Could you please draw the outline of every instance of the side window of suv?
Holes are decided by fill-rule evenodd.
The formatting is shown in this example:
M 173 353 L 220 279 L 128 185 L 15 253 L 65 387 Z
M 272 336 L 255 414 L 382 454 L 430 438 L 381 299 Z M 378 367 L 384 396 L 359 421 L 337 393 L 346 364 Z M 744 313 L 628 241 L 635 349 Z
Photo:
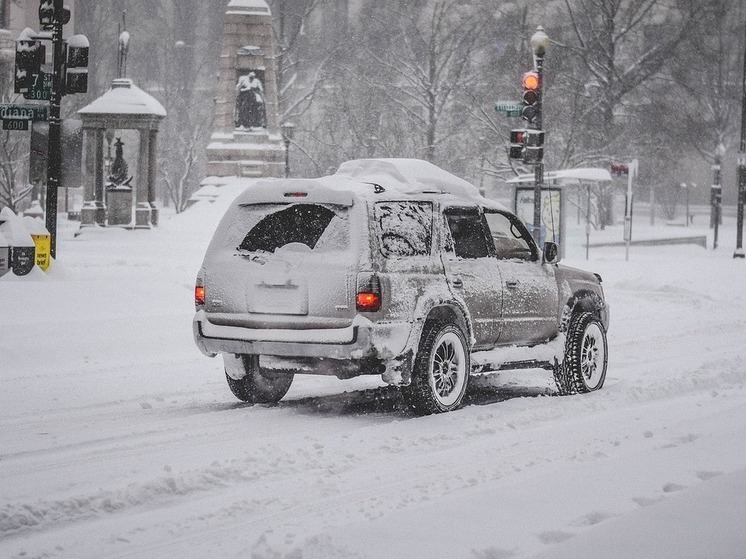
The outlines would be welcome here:
M 430 202 L 394 201 L 390 202 L 380 202 L 375 205 L 375 212 L 376 230 L 382 254 L 387 258 L 394 257 L 423 256 L 429 255 L 431 251 L 432 229 L 432 206 Z
M 446 209 L 445 216 L 453 243 L 452 250 L 458 258 L 472 259 L 490 256 L 490 251 L 485 232 L 483 216 L 477 209 Z
M 529 235 L 526 229 L 516 220 L 511 219 L 509 216 L 498 212 L 486 210 L 485 216 L 495 248 L 496 255 L 500 259 L 516 259 L 530 261 L 535 260 L 537 257 L 529 240 Z

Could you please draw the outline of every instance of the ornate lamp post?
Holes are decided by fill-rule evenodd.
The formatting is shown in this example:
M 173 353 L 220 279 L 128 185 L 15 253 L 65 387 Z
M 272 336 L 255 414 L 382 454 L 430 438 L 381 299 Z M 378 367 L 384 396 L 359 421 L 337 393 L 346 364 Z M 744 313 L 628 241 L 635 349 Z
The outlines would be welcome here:
M 538 75 L 538 99 L 536 104 L 537 114 L 534 124 L 535 129 L 543 131 L 542 114 L 543 80 L 543 65 L 544 57 L 549 45 L 549 37 L 545 34 L 542 26 L 538 26 L 536 31 L 530 39 L 530 43 L 533 54 L 535 68 Z M 544 171 L 543 159 L 541 159 L 535 164 L 534 174 L 534 205 L 533 228 L 533 235 L 537 245 L 541 245 L 541 202 L 543 179 L 543 169 Z
M 290 176 L 289 151 L 289 147 L 294 134 L 294 130 L 295 126 L 293 123 L 285 121 L 287 122 L 282 123 L 281 128 L 285 149 L 285 162 L 284 177 L 287 178 Z

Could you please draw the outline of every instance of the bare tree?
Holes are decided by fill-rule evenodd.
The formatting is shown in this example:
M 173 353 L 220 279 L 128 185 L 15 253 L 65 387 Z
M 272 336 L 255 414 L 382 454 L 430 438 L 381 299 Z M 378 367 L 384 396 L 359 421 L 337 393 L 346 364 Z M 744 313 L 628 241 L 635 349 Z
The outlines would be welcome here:
M 589 92 L 578 116 L 579 121 L 588 121 L 598 133 L 590 134 L 595 142 L 606 143 L 619 135 L 617 110 L 637 101 L 632 98 L 636 90 L 644 83 L 657 75 L 674 54 L 677 47 L 695 27 L 703 10 L 702 3 L 684 0 L 665 3 L 660 0 L 564 0 L 572 34 L 566 41 L 556 40 L 557 45 L 576 58 L 585 71 L 569 76 L 577 85 Z
M 33 192 L 33 186 L 23 180 L 29 159 L 29 143 L 25 133 L 22 137 L 19 132 L 3 131 L 0 135 L 0 208 L 7 206 L 15 212 L 19 209 L 18 204 L 25 200 Z
M 446 131 L 445 124 L 459 121 L 456 101 L 472 84 L 475 77 L 473 61 L 482 45 L 481 40 L 487 22 L 474 11 L 454 0 L 438 0 L 420 8 L 414 5 L 404 5 L 399 9 L 388 10 L 386 20 L 378 19 L 376 28 L 389 36 L 389 48 L 381 50 L 377 40 L 371 40 L 366 47 L 364 70 L 358 77 L 384 104 L 389 112 L 395 114 L 400 130 L 419 136 L 412 147 L 414 154 L 430 161 L 435 161 L 437 148 L 442 142 L 453 137 L 454 129 Z
M 714 163 L 722 146 L 727 149 L 736 137 L 739 113 L 741 66 L 740 49 L 733 49 L 733 44 L 740 44 L 742 40 L 744 7 L 740 0 L 713 0 L 707 4 L 708 9 L 702 14 L 697 33 L 693 33 L 684 48 L 681 56 L 677 57 L 671 71 L 674 82 L 684 101 L 681 105 L 681 135 L 710 164 Z

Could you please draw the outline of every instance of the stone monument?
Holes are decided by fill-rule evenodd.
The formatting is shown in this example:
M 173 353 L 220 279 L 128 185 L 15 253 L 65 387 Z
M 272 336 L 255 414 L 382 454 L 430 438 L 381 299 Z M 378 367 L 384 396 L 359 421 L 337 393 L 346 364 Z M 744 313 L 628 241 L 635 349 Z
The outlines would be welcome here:
M 284 146 L 280 128 L 275 63 L 275 49 L 270 8 L 265 0 L 230 0 L 224 18 L 224 32 L 219 68 L 218 96 L 216 101 L 214 130 L 207 148 L 207 175 L 219 177 L 235 176 L 258 177 L 282 177 L 284 173 Z
M 130 36 L 125 30 L 119 37 L 119 77 L 113 80 L 111 87 L 108 91 L 78 112 L 83 122 L 85 163 L 84 202 L 81 212 L 81 227 L 91 226 L 122 225 L 146 229 L 157 225 L 159 212 L 155 200 L 155 191 L 157 172 L 157 136 L 161 122 L 166 116 L 166 111 L 156 99 L 136 86 L 130 79 L 125 78 L 127 52 Z M 128 169 L 123 157 L 121 137 L 116 143 L 118 163 L 116 173 L 110 173 L 111 169 L 106 169 L 106 163 L 109 158 L 104 156 L 104 138 L 110 143 L 116 130 L 135 130 L 139 132 L 139 152 L 137 158 L 137 175 L 133 185 L 133 177 L 127 175 Z M 111 213 L 107 207 L 107 200 L 114 206 Z

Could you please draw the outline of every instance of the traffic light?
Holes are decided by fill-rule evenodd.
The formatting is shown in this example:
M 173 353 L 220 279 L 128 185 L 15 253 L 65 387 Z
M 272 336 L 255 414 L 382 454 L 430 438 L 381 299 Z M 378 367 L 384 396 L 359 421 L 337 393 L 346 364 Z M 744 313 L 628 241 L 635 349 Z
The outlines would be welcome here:
M 535 164 L 540 163 L 543 159 L 543 149 L 545 133 L 541 130 L 527 130 L 525 138 L 525 147 L 523 161 L 526 164 Z
M 510 144 L 508 150 L 508 157 L 511 159 L 523 159 L 524 155 L 525 141 L 527 129 L 513 129 L 510 133 Z
M 15 70 L 14 93 L 25 93 L 33 86 L 35 81 L 41 73 L 41 67 L 44 62 L 46 49 L 40 40 L 16 40 Z
M 540 81 L 538 73 L 534 71 L 529 71 L 524 74 L 522 80 L 523 93 L 522 102 L 522 115 L 524 119 L 530 123 L 533 123 L 539 115 L 540 89 Z
M 58 20 L 63 26 L 70 22 L 71 15 L 70 9 L 63 7 L 60 13 L 56 15 L 53 0 L 40 0 L 40 4 L 38 12 L 41 28 L 46 31 L 50 31 L 54 29 L 54 25 Z
M 513 129 L 510 133 L 510 144 L 508 150 L 508 155 L 510 159 L 520 159 L 525 164 L 535 164 L 543 161 L 543 147 L 545 134 L 544 131 L 528 129 Z
M 65 73 L 65 94 L 87 93 L 88 87 L 89 42 L 85 35 L 75 35 L 68 38 L 66 43 L 67 49 Z

